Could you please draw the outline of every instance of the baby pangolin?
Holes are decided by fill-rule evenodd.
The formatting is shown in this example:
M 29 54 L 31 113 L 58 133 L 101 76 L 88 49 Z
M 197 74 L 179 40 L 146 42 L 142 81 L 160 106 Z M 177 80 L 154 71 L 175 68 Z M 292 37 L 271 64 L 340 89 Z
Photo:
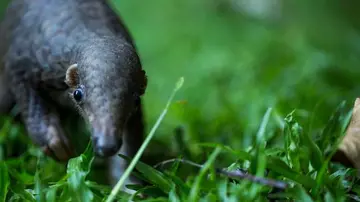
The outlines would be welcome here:
M 113 167 L 116 180 L 121 174 L 125 164 L 116 154 L 120 152 L 131 157 L 137 150 L 142 142 L 143 134 L 143 121 L 140 95 L 144 94 L 147 83 L 147 78 L 143 69 L 132 38 L 120 18 L 105 0 L 13 0 L 8 6 L 0 28 L 2 38 L 0 45 L 1 64 L 0 69 L 0 112 L 5 113 L 16 104 L 20 110 L 20 115 L 33 142 L 39 146 L 47 154 L 60 161 L 65 161 L 74 156 L 73 147 L 63 129 L 60 123 L 58 111 L 60 106 L 70 110 L 77 111 L 84 119 L 89 126 L 95 154 L 101 158 L 111 157 L 110 161 L 116 162 Z

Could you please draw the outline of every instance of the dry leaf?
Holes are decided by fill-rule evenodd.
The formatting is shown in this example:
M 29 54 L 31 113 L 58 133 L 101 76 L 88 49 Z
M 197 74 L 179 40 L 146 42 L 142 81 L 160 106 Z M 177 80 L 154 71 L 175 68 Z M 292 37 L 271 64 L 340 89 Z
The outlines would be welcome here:
M 339 146 L 338 150 L 334 156 L 333 155 L 332 161 L 337 162 L 339 162 L 346 166 L 350 167 L 354 167 L 358 169 L 360 169 L 360 97 L 355 100 L 354 108 L 352 113 L 352 117 L 350 123 L 348 127 L 345 135 L 342 141 Z

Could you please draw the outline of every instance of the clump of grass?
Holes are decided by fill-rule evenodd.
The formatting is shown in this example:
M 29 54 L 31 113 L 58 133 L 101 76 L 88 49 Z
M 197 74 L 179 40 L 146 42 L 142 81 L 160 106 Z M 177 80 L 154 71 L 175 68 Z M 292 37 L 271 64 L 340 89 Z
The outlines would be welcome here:
M 276 111 L 270 108 L 266 111 L 252 146 L 246 151 L 216 143 L 203 143 L 196 145 L 205 153 L 210 152 L 203 164 L 193 162 L 189 159 L 182 159 L 180 155 L 178 159 L 152 166 L 140 161 L 140 157 L 150 142 L 166 113 L 176 93 L 181 87 L 183 83 L 182 77 L 177 84 L 158 120 L 153 127 L 137 154 L 132 160 L 125 156 L 120 157 L 131 161 L 130 165 L 114 188 L 106 186 L 90 181 L 87 177 L 91 169 L 93 158 L 91 143 L 82 155 L 70 160 L 64 173 L 56 177 L 48 174 L 57 171 L 56 163 L 45 157 L 35 148 L 30 147 L 22 156 L 3 160 L 0 164 L 0 201 L 112 201 L 116 200 L 123 201 L 253 201 L 339 201 L 350 200 L 359 201 L 360 187 L 354 170 L 330 163 L 330 159 L 337 147 L 337 139 L 341 138 L 349 118 L 344 103 L 340 104 L 322 130 L 317 140 L 304 130 L 296 118 L 296 109 L 280 120 Z M 267 146 L 272 137 L 267 135 L 267 126 L 272 120 L 280 121 L 279 128 L 282 132 L 283 145 Z M 133 170 L 137 170 L 135 174 L 147 183 L 143 185 L 128 185 L 127 187 L 136 191 L 133 195 L 120 191 L 126 179 Z M 229 166 L 219 168 L 218 160 L 223 156 L 231 156 L 235 161 L 227 162 Z M 185 174 L 180 172 L 186 169 L 189 164 L 199 168 Z M 325 140 L 326 145 L 322 144 Z

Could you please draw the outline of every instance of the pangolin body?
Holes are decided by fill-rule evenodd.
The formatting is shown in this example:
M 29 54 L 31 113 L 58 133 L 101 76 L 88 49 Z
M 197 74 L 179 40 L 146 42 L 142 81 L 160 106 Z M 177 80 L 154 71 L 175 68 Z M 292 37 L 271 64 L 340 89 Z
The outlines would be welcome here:
M 132 39 L 127 29 L 121 20 L 105 0 L 12 0 L 8 7 L 0 28 L 2 38 L 0 45 L 1 64 L 0 69 L 0 113 L 6 113 L 15 103 L 19 108 L 21 117 L 33 142 L 43 149 L 45 153 L 60 161 L 65 161 L 74 156 L 72 144 L 68 139 L 61 126 L 57 110 L 59 106 L 65 106 L 69 110 L 78 112 L 89 126 L 96 156 L 114 158 L 119 151 L 131 157 L 140 146 L 143 135 L 143 121 L 140 96 L 144 94 L 146 87 L 147 79 Z M 124 167 L 124 162 L 116 158 L 117 163 L 114 168 L 119 175 L 124 168 L 118 169 L 117 165 Z

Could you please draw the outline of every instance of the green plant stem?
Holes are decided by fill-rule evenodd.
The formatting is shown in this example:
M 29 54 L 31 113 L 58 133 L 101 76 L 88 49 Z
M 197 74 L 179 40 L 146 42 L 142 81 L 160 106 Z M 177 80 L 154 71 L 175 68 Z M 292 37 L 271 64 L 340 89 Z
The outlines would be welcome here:
M 208 160 L 201 169 L 199 174 L 195 180 L 194 184 L 191 190 L 188 201 L 194 202 L 192 201 L 197 201 L 198 193 L 199 195 L 200 185 L 202 180 L 207 171 L 210 169 L 215 160 L 217 156 L 221 151 L 222 150 L 220 147 L 216 147 L 215 149 L 210 156 Z

